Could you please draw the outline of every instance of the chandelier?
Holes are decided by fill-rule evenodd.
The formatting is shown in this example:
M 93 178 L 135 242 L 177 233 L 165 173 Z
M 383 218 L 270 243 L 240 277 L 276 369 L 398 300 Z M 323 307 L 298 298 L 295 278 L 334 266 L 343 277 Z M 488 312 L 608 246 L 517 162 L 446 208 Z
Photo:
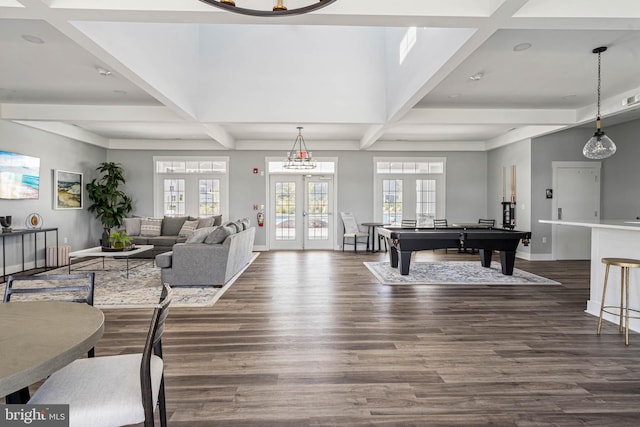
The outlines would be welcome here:
M 616 146 L 612 140 L 601 129 L 600 105 L 601 101 L 601 53 L 605 52 L 608 48 L 603 46 L 593 49 L 592 53 L 598 53 L 598 72 L 597 95 L 597 105 L 596 130 L 594 134 L 585 145 L 583 149 L 583 155 L 590 159 L 604 159 L 613 155 L 616 151 Z
M 336 1 L 337 0 L 315 0 L 315 2 L 305 6 L 298 7 L 294 9 L 288 9 L 284 3 L 284 0 L 275 0 L 275 4 L 271 10 L 263 9 L 252 9 L 240 7 L 236 5 L 234 0 L 199 0 L 213 6 L 236 13 L 246 15 L 263 17 L 272 16 L 295 15 L 308 13 L 324 7 Z M 240 3 L 246 0 L 238 0 L 239 4 Z M 266 3 L 267 3 L 267 0 L 262 0 Z
M 284 163 L 284 169 L 314 169 L 317 165 L 312 156 L 312 153 L 308 151 L 303 137 L 301 133 L 302 127 L 297 127 L 298 131 L 298 134 L 290 151 L 288 152 L 286 161 Z

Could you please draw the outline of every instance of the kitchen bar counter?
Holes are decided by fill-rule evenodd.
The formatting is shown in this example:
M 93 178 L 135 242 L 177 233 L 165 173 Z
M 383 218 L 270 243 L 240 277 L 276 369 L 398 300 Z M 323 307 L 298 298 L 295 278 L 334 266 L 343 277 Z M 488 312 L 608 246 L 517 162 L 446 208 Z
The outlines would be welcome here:
M 538 220 L 542 223 L 563 226 L 575 226 L 591 228 L 591 266 L 590 297 L 587 303 L 586 311 L 595 316 L 599 315 L 605 272 L 605 265 L 601 263 L 601 258 L 610 257 L 629 258 L 640 259 L 640 221 L 636 220 L 564 221 L 560 220 Z M 620 299 L 620 268 L 610 268 L 607 296 L 607 305 L 619 305 Z M 630 269 L 630 281 L 629 308 L 640 309 L 640 269 Z M 630 329 L 640 333 L 640 319 L 630 319 Z M 605 313 L 604 318 L 618 325 L 618 316 L 609 315 Z

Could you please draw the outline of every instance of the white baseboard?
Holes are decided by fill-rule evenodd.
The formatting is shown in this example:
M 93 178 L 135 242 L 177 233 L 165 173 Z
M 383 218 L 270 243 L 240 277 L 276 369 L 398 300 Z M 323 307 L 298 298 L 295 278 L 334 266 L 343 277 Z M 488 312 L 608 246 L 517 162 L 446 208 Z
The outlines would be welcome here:
M 253 251 L 256 252 L 270 251 L 269 250 L 269 248 L 265 245 L 254 245 L 253 247 Z
M 531 261 L 552 261 L 554 260 L 552 254 L 539 254 L 523 253 L 519 253 L 519 252 L 515 255 L 519 258 L 520 258 Z
M 44 260 L 39 260 L 38 267 L 36 266 L 34 261 L 26 261 L 24 267 L 23 271 L 22 263 L 13 265 L 7 265 L 5 270 L 7 275 L 24 271 L 30 270 L 35 268 L 44 268 L 45 264 Z
M 595 316 L 595 319 L 593 328 L 595 333 L 597 326 L 597 318 L 599 317 L 600 309 L 600 301 L 587 300 L 587 308 L 585 312 L 594 316 Z M 633 319 L 629 318 L 629 330 L 636 332 L 640 332 L 640 319 Z M 614 315 L 607 313 L 603 313 L 603 320 L 606 320 L 616 325 L 619 325 L 619 316 Z M 630 312 L 630 316 L 635 315 Z

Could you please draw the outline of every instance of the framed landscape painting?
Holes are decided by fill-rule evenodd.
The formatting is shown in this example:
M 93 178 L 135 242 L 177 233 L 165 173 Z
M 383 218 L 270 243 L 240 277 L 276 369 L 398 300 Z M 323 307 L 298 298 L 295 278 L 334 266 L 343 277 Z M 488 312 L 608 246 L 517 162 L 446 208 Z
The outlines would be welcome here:
M 59 170 L 55 170 L 54 177 L 54 209 L 82 209 L 83 205 L 83 175 L 82 173 Z

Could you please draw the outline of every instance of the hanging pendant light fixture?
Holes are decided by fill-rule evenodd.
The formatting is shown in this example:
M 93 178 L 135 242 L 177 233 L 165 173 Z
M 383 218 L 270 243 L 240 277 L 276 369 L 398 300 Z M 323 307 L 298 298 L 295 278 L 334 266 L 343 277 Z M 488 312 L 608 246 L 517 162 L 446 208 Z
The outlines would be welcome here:
M 234 0 L 199 0 L 213 6 L 236 13 L 246 15 L 264 17 L 272 16 L 295 15 L 308 13 L 324 7 L 336 1 L 337 0 L 319 0 L 307 1 L 308 5 L 295 8 L 296 9 L 288 9 L 284 3 L 284 0 L 275 0 L 275 4 L 271 10 L 265 9 L 250 9 L 237 6 Z M 262 0 L 265 4 L 270 2 L 267 0 Z M 238 0 L 238 3 L 242 3 L 245 0 Z
M 598 53 L 598 73 L 597 96 L 597 106 L 596 129 L 594 134 L 585 145 L 583 149 L 583 155 L 588 158 L 593 159 L 604 159 L 613 155 L 616 151 L 616 146 L 613 141 L 609 138 L 601 128 L 600 106 L 601 100 L 601 54 L 607 50 L 604 46 L 593 49 L 592 53 Z
M 303 137 L 301 134 L 302 127 L 297 127 L 299 133 L 298 134 L 294 142 L 292 149 L 288 152 L 287 157 L 284 163 L 284 169 L 314 169 L 317 165 L 312 156 L 312 153 L 308 151 Z

